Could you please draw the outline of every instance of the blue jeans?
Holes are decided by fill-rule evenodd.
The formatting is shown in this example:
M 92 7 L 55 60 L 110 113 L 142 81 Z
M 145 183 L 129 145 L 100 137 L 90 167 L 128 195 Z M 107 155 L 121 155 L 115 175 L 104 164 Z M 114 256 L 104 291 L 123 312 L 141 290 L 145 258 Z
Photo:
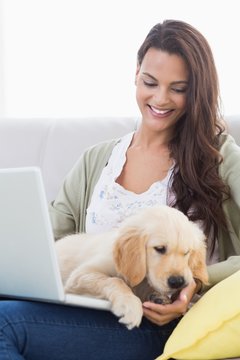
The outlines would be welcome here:
M 37 302 L 9 300 L 2 300 L 0 303 L 0 360 L 7 360 L 100 360 L 153 360 L 162 353 L 164 345 L 177 323 L 177 321 L 172 322 L 165 326 L 156 326 L 144 318 L 140 327 L 129 331 L 124 325 L 118 323 L 118 319 L 110 312 L 106 311 Z

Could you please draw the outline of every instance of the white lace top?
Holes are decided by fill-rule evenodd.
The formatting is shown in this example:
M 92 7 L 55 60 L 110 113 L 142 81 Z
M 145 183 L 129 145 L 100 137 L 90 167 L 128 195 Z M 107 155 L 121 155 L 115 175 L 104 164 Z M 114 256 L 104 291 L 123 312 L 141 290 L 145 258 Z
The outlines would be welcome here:
M 121 173 L 126 160 L 126 152 L 132 140 L 134 134 L 133 132 L 124 136 L 114 149 L 107 165 L 103 170 L 101 175 L 94 189 L 90 204 L 87 210 L 86 223 L 86 233 L 97 233 L 107 231 L 112 229 L 118 227 L 123 220 L 130 215 L 137 213 L 142 208 L 151 207 L 157 204 L 166 204 L 167 200 L 167 193 L 169 180 L 172 172 L 172 167 L 169 171 L 165 179 L 156 182 L 151 185 L 148 190 L 140 194 L 135 193 L 127 190 L 117 183 L 116 180 Z

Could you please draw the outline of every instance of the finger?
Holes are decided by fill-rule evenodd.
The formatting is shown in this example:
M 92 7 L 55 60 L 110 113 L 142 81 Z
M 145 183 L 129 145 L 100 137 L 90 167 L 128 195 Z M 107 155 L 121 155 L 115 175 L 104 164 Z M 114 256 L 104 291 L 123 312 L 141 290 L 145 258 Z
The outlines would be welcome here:
M 162 314 L 157 313 L 154 311 L 148 309 L 144 309 L 143 312 L 143 314 L 149 318 L 154 319 L 157 321 L 161 322 L 166 320 L 170 321 L 174 319 L 178 318 L 184 314 L 180 313 Z
M 184 304 L 188 304 L 188 297 L 187 293 L 186 293 L 182 291 L 179 296 L 179 300 Z
M 169 316 L 164 315 L 162 316 L 157 315 L 159 316 L 157 316 L 155 312 L 153 312 L 150 310 L 146 310 L 145 312 L 144 310 L 144 315 L 147 319 L 156 324 L 161 326 L 162 325 L 163 325 L 169 322 L 170 321 Z
M 184 312 L 180 311 L 162 312 L 156 311 L 153 309 L 148 308 L 144 307 L 143 308 L 143 313 L 146 315 L 159 321 L 166 320 L 164 319 L 172 320 L 181 316 L 185 313 L 185 309 Z
M 144 311 L 144 315 L 147 319 L 156 324 L 160 326 L 169 323 L 169 322 L 182 316 L 181 314 L 172 314 L 160 315 L 157 313 L 148 309 L 145 309 Z
M 180 298 L 176 300 L 171 304 L 167 304 L 163 305 L 157 304 L 150 302 L 144 302 L 143 304 L 143 308 L 145 309 L 149 309 L 163 315 L 170 314 L 181 314 L 186 312 L 188 305 L 188 300 L 187 298 L 184 294 L 182 295 L 183 299 Z
M 167 305 L 155 304 L 157 303 L 147 301 L 143 303 L 143 307 L 144 309 L 148 309 L 156 312 L 159 314 L 165 314 L 166 312 L 165 306 Z

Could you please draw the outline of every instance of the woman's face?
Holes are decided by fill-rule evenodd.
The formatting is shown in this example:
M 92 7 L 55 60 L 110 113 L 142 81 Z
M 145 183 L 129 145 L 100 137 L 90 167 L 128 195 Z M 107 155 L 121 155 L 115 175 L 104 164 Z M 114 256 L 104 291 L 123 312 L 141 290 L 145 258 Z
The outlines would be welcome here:
M 136 97 L 138 105 L 142 115 L 143 124 L 156 131 L 164 131 L 171 135 L 175 125 L 179 118 L 184 114 L 186 107 L 186 92 L 188 84 L 188 72 L 187 67 L 183 59 L 179 56 L 175 54 L 170 54 L 161 50 L 153 48 L 150 48 L 144 56 L 141 66 L 137 66 L 136 79 Z

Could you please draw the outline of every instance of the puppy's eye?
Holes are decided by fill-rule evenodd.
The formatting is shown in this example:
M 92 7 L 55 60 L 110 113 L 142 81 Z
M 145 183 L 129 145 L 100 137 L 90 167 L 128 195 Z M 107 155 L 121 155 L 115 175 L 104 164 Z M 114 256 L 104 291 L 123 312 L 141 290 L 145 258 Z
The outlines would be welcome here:
M 190 250 L 189 250 L 185 252 L 184 255 L 185 256 L 189 254 Z
M 165 254 L 167 250 L 167 247 L 165 246 L 157 246 L 153 248 L 157 251 L 157 252 L 161 254 Z

